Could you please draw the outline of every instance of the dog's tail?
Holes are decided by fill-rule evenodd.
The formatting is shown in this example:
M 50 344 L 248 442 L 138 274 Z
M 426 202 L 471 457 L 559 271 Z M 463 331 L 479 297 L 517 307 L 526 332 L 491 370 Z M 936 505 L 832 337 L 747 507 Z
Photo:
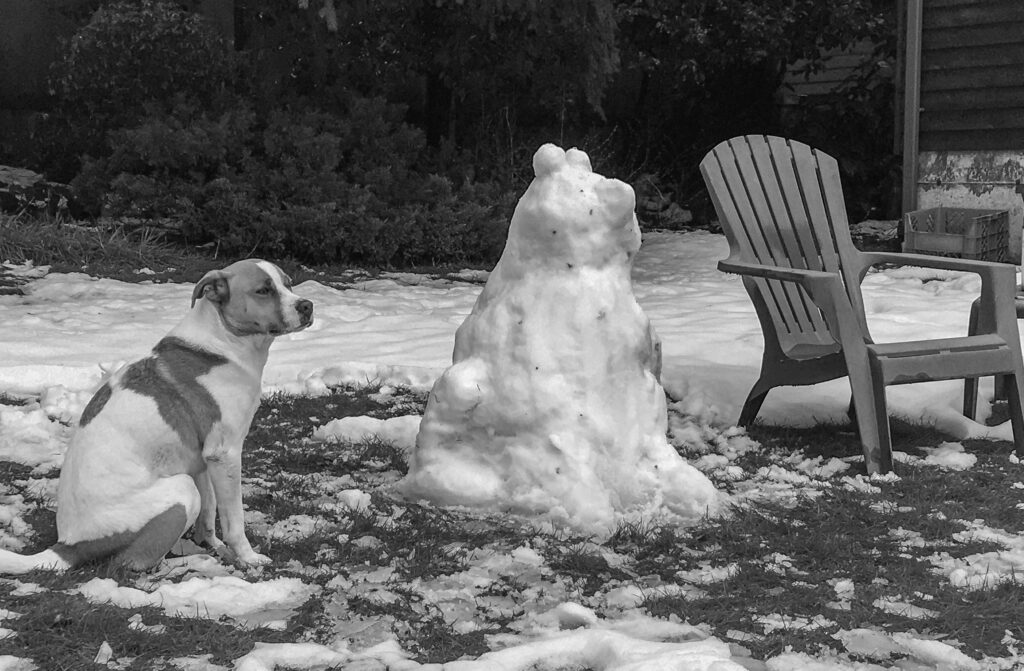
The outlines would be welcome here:
M 71 568 L 73 563 L 52 548 L 32 555 L 22 555 L 8 550 L 0 549 L 0 574 L 19 575 L 35 570 L 48 570 L 62 572 Z

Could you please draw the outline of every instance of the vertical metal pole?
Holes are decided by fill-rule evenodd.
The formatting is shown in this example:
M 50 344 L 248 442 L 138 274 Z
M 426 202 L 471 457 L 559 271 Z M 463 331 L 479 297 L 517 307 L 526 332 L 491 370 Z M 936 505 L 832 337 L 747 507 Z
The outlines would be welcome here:
M 917 208 L 917 179 L 919 156 L 919 132 L 920 98 L 922 14 L 923 0 L 907 0 L 906 38 L 904 108 L 902 205 L 903 211 L 907 212 Z

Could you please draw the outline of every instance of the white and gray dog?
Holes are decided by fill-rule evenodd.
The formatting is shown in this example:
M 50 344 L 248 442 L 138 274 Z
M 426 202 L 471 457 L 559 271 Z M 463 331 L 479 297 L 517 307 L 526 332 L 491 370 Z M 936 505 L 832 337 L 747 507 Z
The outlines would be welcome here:
M 260 400 L 262 374 L 274 337 L 304 329 L 312 323 L 313 303 L 292 293 L 290 280 L 276 265 L 260 260 L 244 260 L 205 275 L 193 290 L 191 311 L 145 357 L 121 367 L 100 387 L 84 410 L 66 454 L 59 481 L 57 501 L 57 544 L 30 557 L 0 549 L 0 573 L 22 573 L 35 569 L 65 570 L 89 561 L 108 558 L 135 569 L 149 568 L 159 562 L 191 525 L 194 540 L 211 548 L 220 556 L 241 566 L 262 565 L 270 560 L 253 549 L 244 531 L 241 479 L 241 448 Z M 219 513 L 223 541 L 215 535 L 215 520 Z

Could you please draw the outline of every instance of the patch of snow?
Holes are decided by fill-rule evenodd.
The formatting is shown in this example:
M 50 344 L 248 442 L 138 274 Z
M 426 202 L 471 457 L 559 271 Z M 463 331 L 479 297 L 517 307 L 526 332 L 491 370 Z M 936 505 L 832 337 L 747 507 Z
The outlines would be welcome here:
M 393 444 L 407 454 L 411 453 L 415 445 L 416 436 L 420 426 L 421 419 L 420 415 L 408 415 L 384 419 L 378 419 L 366 416 L 353 416 L 336 419 L 315 428 L 312 435 L 313 440 L 326 441 L 330 440 L 356 443 L 372 438 L 376 438 L 383 442 Z
M 739 573 L 739 565 L 734 563 L 723 566 L 718 566 L 704 565 L 699 568 L 690 570 L 684 570 L 676 572 L 675 577 L 687 583 L 700 585 L 704 585 L 727 580 L 735 576 Z
M 0 482 L 0 548 L 15 551 L 21 551 L 25 546 L 25 540 L 32 536 L 32 528 L 23 520 L 23 515 L 30 509 L 20 494 L 5 493 L 9 488 Z
M 939 612 L 917 606 L 907 602 L 892 598 L 878 598 L 872 604 L 874 607 L 885 612 L 913 619 L 929 619 L 937 616 Z
M 63 456 L 71 430 L 51 419 L 36 402 L 25 405 L 12 406 L 0 404 L 0 460 L 13 462 L 32 467 L 35 473 L 45 473 L 59 467 L 63 462 Z
M 94 578 L 71 590 L 72 593 L 80 593 L 93 603 L 110 603 L 123 608 L 150 606 L 162 608 L 168 615 L 214 619 L 226 616 L 246 626 L 283 629 L 290 614 L 317 591 L 316 587 L 303 583 L 300 579 L 283 577 L 267 581 L 253 583 L 234 576 L 216 576 L 212 578 L 194 577 L 175 583 L 163 583 L 152 591 L 120 586 L 112 579 Z
M 1003 549 L 989 552 L 973 554 L 961 559 L 955 559 L 945 552 L 937 553 L 929 557 L 937 572 L 948 577 L 949 581 L 955 586 L 967 589 L 987 589 L 1007 581 L 1019 581 L 1024 572 L 1024 536 L 989 527 L 978 521 L 966 522 L 968 529 L 953 534 L 953 539 L 962 542 L 974 540 L 990 541 L 1001 545 Z
M 958 442 L 944 442 L 935 448 L 919 447 L 927 455 L 923 460 L 925 464 L 937 466 L 951 470 L 966 470 L 974 467 L 977 461 L 977 456 L 965 452 L 962 444 Z
M 23 278 L 40 278 L 45 276 L 50 270 L 50 265 L 35 266 L 33 261 L 29 260 L 18 264 L 8 261 L 0 262 L 0 270 L 2 270 L 2 274 Z
M 902 632 L 890 633 L 872 629 L 855 629 L 838 631 L 833 637 L 842 642 L 850 653 L 885 662 L 895 656 L 906 657 L 928 668 L 940 671 L 981 671 L 980 664 L 948 643 L 936 640 L 932 640 Z
M 812 617 L 792 616 L 777 614 L 755 616 L 754 621 L 762 625 L 765 634 L 769 634 L 777 630 L 809 630 L 833 627 L 837 624 L 820 614 Z
M 268 527 L 264 533 L 269 538 L 290 543 L 312 536 L 324 523 L 323 518 L 315 517 L 305 514 L 296 514 L 276 522 Z
M 0 671 L 37 671 L 38 667 L 30 660 L 10 655 L 0 654 Z

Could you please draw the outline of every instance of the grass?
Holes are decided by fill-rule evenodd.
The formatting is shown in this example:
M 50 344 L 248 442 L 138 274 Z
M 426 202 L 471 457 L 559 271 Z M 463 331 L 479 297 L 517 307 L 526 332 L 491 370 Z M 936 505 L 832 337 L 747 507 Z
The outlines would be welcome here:
M 95 275 L 130 281 L 145 279 L 175 281 L 184 276 L 195 277 L 221 264 L 208 255 L 170 243 L 163 232 L 154 227 L 137 225 L 123 221 L 104 221 L 92 226 L 53 218 L 41 218 L 0 214 L 0 259 L 18 263 L 30 260 L 37 265 L 49 265 L 57 272 L 89 272 Z M 132 271 L 149 267 L 156 275 L 138 275 Z
M 209 245 L 199 247 L 189 246 L 163 229 L 138 220 L 101 220 L 91 223 L 68 221 L 58 218 L 8 214 L 0 213 L 0 261 L 19 263 L 31 260 L 36 266 L 49 265 L 54 272 L 84 272 L 94 276 L 130 282 L 195 282 L 208 270 L 221 268 L 243 257 L 225 257 L 218 254 L 216 248 Z M 311 278 L 333 286 L 342 286 L 379 274 L 379 269 L 359 269 L 333 264 L 305 264 L 295 259 L 275 258 L 274 262 L 290 275 L 296 284 Z M 480 268 L 479 264 L 443 264 L 405 269 L 411 272 L 451 278 L 464 268 Z M 11 281 L 0 274 L 0 293 L 10 289 Z M 137 273 L 147 267 L 151 272 Z
M 228 624 L 195 618 L 168 617 L 158 608 L 136 608 L 128 612 L 116 606 L 90 603 L 83 596 L 59 591 L 91 579 L 96 571 L 85 570 L 58 577 L 39 575 L 35 578 L 50 592 L 30 597 L 11 596 L 8 589 L 0 588 L 5 606 L 21 614 L 16 620 L 3 622 L 18 632 L 18 637 L 3 641 L 7 653 L 32 659 L 40 669 L 50 670 L 96 668 L 92 663 L 102 642 L 106 641 L 119 656 L 133 659 L 129 668 L 140 669 L 164 668 L 162 663 L 174 657 L 211 655 L 211 662 L 229 666 L 231 661 L 247 653 L 257 642 L 284 642 L 295 639 L 299 631 L 246 630 Z M 140 614 L 143 625 L 164 629 L 160 631 L 135 629 L 129 626 L 129 615 Z
M 97 605 L 61 591 L 99 575 L 131 586 L 136 577 L 105 566 L 87 567 L 61 577 L 39 572 L 28 577 L 48 591 L 17 597 L 14 581 L 0 581 L 0 601 L 22 617 L 1 622 L 18 635 L 3 642 L 9 654 L 30 658 L 46 669 L 84 668 L 105 639 L 125 669 L 155 669 L 176 656 L 212 655 L 211 662 L 227 665 L 250 650 L 256 641 L 330 641 L 339 621 L 361 620 L 394 634 L 418 662 L 443 662 L 488 651 L 486 635 L 510 633 L 515 618 L 568 600 L 596 606 L 614 587 L 632 584 L 642 586 L 642 607 L 655 616 L 704 624 L 720 639 L 738 638 L 754 658 L 767 659 L 788 649 L 812 654 L 840 646 L 832 634 L 865 626 L 895 632 L 914 630 L 954 639 L 971 657 L 1006 655 L 1005 632 L 1024 639 L 1024 624 L 1018 616 L 1024 584 L 1011 580 L 980 591 L 954 587 L 931 561 L 939 552 L 955 558 L 1002 549 L 999 544 L 961 532 L 972 519 L 1016 533 L 1024 529 L 1017 505 L 1024 505 L 1024 490 L 1012 487 L 1021 474 L 1008 463 L 1009 443 L 974 441 L 967 446 L 979 459 L 974 469 L 957 473 L 915 463 L 900 463 L 898 482 L 875 481 L 876 492 L 842 485 L 859 467 L 816 481 L 790 498 L 761 500 L 689 529 L 644 522 L 623 523 L 604 543 L 571 534 L 540 532 L 519 520 L 413 504 L 392 498 L 387 489 L 406 469 L 402 451 L 378 440 L 355 443 L 312 441 L 312 428 L 336 417 L 422 411 L 424 396 L 406 391 L 384 397 L 369 389 L 337 389 L 319 398 L 277 396 L 264 400 L 248 440 L 245 465 L 248 509 L 263 516 L 250 535 L 275 560 L 260 579 L 295 575 L 322 588 L 281 631 L 242 629 L 227 621 L 168 617 L 157 609 Z M 767 465 L 795 471 L 793 456 L 856 459 L 860 449 L 851 427 L 832 426 L 801 430 L 756 426 L 750 432 L 763 446 L 734 460 L 754 482 Z M 492 572 L 466 598 L 440 597 L 457 576 L 480 572 L 481 557 L 502 556 L 526 546 L 544 559 L 532 575 L 522 569 Z M 300 514 L 318 519 L 315 532 L 296 540 L 268 538 L 266 528 Z M 38 550 L 54 540 L 54 514 L 41 504 L 25 518 L 36 529 L 28 550 Z M 897 423 L 894 433 L 897 449 L 907 451 L 945 439 L 920 427 Z M 369 508 L 350 511 L 331 504 L 338 484 L 373 492 Z M 27 498 L 28 468 L 0 463 L 0 477 Z M 924 608 L 922 618 L 895 609 L 883 610 L 885 600 Z M 135 614 L 146 624 L 167 627 L 162 633 L 147 633 L 128 626 Z M 854 585 L 844 601 L 836 588 L 844 580 Z M 340 575 L 352 585 L 337 591 L 329 585 Z M 360 582 L 380 569 L 387 575 L 376 582 Z M 477 623 L 472 630 L 458 625 L 469 618 Z

